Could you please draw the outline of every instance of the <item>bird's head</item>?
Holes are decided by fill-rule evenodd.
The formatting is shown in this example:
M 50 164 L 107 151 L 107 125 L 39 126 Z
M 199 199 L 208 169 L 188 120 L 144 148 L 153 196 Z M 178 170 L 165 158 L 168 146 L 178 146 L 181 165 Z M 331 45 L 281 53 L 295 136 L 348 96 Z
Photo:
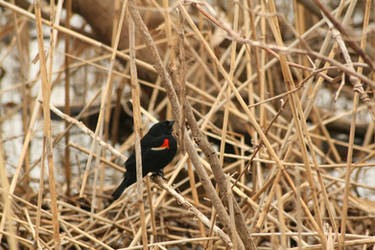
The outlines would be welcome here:
M 158 136 L 162 134 L 171 134 L 173 129 L 173 125 L 175 121 L 173 120 L 166 120 L 155 124 L 151 127 L 148 133 L 155 136 Z

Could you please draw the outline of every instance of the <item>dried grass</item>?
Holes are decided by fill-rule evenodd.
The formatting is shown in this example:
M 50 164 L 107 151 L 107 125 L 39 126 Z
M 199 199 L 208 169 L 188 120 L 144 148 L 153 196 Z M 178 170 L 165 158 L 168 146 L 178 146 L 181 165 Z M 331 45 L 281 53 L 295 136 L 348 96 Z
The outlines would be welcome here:
M 174 246 L 184 249 L 200 247 L 210 249 L 373 249 L 375 245 L 375 188 L 366 182 L 374 171 L 374 118 L 373 89 L 375 85 L 374 62 L 374 5 L 372 1 L 341 1 L 338 6 L 318 0 L 306 1 L 279 1 L 217 1 L 211 5 L 193 1 L 150 1 L 144 6 L 136 6 L 134 0 L 114 2 L 112 45 L 107 45 L 80 32 L 66 21 L 61 26 L 62 0 L 49 6 L 36 0 L 35 13 L 20 6 L 22 1 L 0 1 L 6 25 L 0 26 L 1 66 L 14 54 L 18 57 L 19 76 L 13 76 L 11 85 L 1 84 L 0 99 L 10 94 L 19 96 L 19 103 L 2 102 L 0 125 L 0 170 L 2 202 L 0 206 L 0 248 L 30 249 L 164 249 Z M 167 184 L 157 177 L 153 182 L 147 177 L 125 192 L 121 199 L 110 205 L 110 195 L 124 169 L 119 162 L 145 131 L 146 126 L 158 119 L 175 119 L 180 153 L 166 170 Z M 124 99 L 132 99 L 135 133 L 127 131 L 127 139 L 119 145 L 109 138 L 118 138 L 125 126 L 119 122 Z M 39 55 L 33 60 L 39 67 L 37 76 L 31 80 L 29 46 L 37 41 Z M 50 93 L 63 85 L 64 99 L 63 112 L 54 105 Z M 99 105 L 99 115 L 92 132 L 84 118 L 94 105 Z M 165 19 L 151 34 L 144 23 L 155 12 Z M 119 50 L 123 24 L 128 25 L 129 49 Z M 50 111 L 66 123 L 62 130 L 56 131 L 51 120 Z M 21 135 L 6 130 L 13 121 L 23 125 Z M 81 111 L 76 117 L 71 116 L 75 98 L 80 99 Z M 42 31 L 42 25 L 50 30 L 49 47 L 45 50 L 46 30 Z M 31 146 L 41 142 L 36 134 L 42 134 L 43 146 L 37 151 Z M 71 2 L 67 1 L 66 8 L 68 17 L 72 16 Z M 30 37 L 27 29 L 34 29 L 38 39 Z M 18 143 L 19 150 L 13 155 L 11 148 Z M 65 44 L 66 49 L 61 53 L 58 44 Z M 147 51 L 149 58 L 143 59 L 141 51 Z M 65 147 L 61 153 L 59 146 L 63 138 Z M 58 64 L 54 58 L 60 57 L 62 63 Z

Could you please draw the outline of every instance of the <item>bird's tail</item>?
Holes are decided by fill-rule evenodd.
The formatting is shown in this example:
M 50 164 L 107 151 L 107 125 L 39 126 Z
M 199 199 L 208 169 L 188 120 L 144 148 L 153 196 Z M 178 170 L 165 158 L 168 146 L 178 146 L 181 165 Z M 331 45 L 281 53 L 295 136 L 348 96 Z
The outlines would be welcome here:
M 118 199 L 127 187 L 130 186 L 129 181 L 128 175 L 127 177 L 125 174 L 125 178 L 124 178 L 121 183 L 116 189 L 113 193 L 112 195 L 113 201 Z

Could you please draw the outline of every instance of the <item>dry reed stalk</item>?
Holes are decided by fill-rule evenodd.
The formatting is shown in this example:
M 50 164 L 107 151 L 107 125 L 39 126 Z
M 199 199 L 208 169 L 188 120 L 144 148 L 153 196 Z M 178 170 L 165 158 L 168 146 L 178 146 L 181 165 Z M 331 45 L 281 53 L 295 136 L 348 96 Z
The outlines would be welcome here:
M 25 34 L 26 36 L 25 27 L 25 22 L 19 23 L 18 18 L 16 13 L 13 13 L 16 34 L 17 48 L 20 56 L 21 72 L 21 81 L 23 82 L 22 87 L 22 94 L 23 98 L 22 105 L 23 105 L 22 110 L 23 121 L 22 126 L 23 124 L 23 130 L 26 135 L 27 131 L 27 123 L 30 118 L 29 116 L 30 96 L 30 91 L 27 87 L 26 83 L 26 79 L 29 74 L 30 68 L 28 64 L 30 63 L 30 59 L 28 55 L 28 50 L 27 43 L 30 41 L 25 41 Z M 25 171 L 29 173 L 30 167 L 29 163 L 30 159 L 30 152 L 27 152 L 25 156 L 26 157 L 25 162 Z M 25 181 L 26 185 L 29 185 L 29 177 L 27 177 Z M 11 1 L 13 5 L 15 1 Z
M 259 55 L 259 48 L 254 47 L 253 50 L 254 52 L 253 57 L 255 57 L 256 71 L 257 72 L 256 76 L 260 84 L 262 91 L 264 89 L 265 79 L 264 75 L 265 71 L 265 51 L 261 50 L 261 55 Z M 255 26 L 255 22 L 254 13 L 250 11 L 245 11 L 245 7 L 246 8 L 252 9 L 252 4 L 250 0 L 246 0 L 244 6 L 245 17 L 249 20 L 244 24 L 249 27 L 250 22 L 251 32 L 251 38 L 254 40 L 258 40 Z M 247 93 L 248 97 L 248 103 L 254 106 L 255 100 L 255 93 L 253 85 L 251 82 L 248 82 L 248 89 Z M 256 178 L 257 174 L 254 174 L 252 180 L 254 184 L 254 191 L 258 190 L 259 187 L 262 186 L 262 178 Z M 254 138 L 254 143 L 259 145 L 258 139 L 258 135 L 254 129 L 247 129 L 252 138 Z M 261 34 L 263 42 L 266 39 L 264 25 L 265 20 L 262 17 L 261 22 Z M 259 173 L 258 177 L 262 175 L 262 170 L 260 164 L 257 162 L 254 169 L 254 173 Z M 251 46 L 247 46 L 246 60 L 251 61 Z M 251 80 L 252 69 L 251 65 L 247 64 L 247 78 Z M 263 113 L 265 108 L 262 106 L 260 112 Z M 244 32 L 248 33 L 250 29 L 246 26 L 246 31 Z M 261 90 L 260 94 L 261 95 L 260 99 L 264 98 Z M 255 114 L 255 109 L 251 109 L 251 111 Z M 246 37 L 250 36 L 247 33 Z
M 136 56 L 135 45 L 136 36 L 135 38 L 135 25 L 133 19 L 129 17 L 129 38 L 130 60 L 130 68 L 132 93 L 133 115 L 135 138 L 136 167 L 137 187 L 137 200 L 140 211 L 140 215 L 142 236 L 143 249 L 147 250 L 148 244 L 146 225 L 144 208 L 143 193 L 143 181 L 142 166 L 141 147 L 140 140 L 142 136 L 141 131 L 141 122 L 140 99 L 140 94 L 139 85 L 137 81 L 138 77 L 137 76 L 135 60 Z M 129 4 L 129 8 L 135 8 L 135 3 L 131 2 Z
M 225 183 L 224 188 L 226 187 L 225 193 L 222 193 L 229 211 L 229 213 L 231 224 L 230 223 L 231 236 L 233 240 L 233 248 L 238 250 L 239 243 L 236 238 L 237 232 L 235 222 L 234 207 L 232 194 L 230 186 L 228 180 L 224 180 Z M 228 109 L 231 104 L 230 99 L 231 89 L 227 87 L 226 91 L 225 96 L 227 100 L 224 110 L 223 126 L 222 124 L 223 130 L 221 139 L 220 150 L 220 157 L 219 162 L 220 166 L 223 166 L 224 160 L 224 152 L 226 139 L 227 135 L 229 110 Z M 236 52 L 237 45 L 236 41 L 232 41 L 231 48 L 230 65 L 229 76 L 233 81 L 234 72 L 235 68 Z M 237 2 L 234 7 L 233 29 L 236 33 L 238 28 L 239 10 L 239 3 Z M 219 183 L 219 186 L 222 185 L 220 179 L 218 179 Z M 250 249 L 249 245 L 246 249 Z M 244 246 L 246 245 L 243 239 Z
M 177 73 L 178 77 L 176 77 L 177 82 L 175 84 L 179 85 L 177 93 L 178 95 L 179 102 L 181 105 L 179 112 L 180 116 L 180 123 L 179 125 L 180 131 L 178 131 L 179 135 L 179 145 L 181 145 L 180 152 L 185 153 L 184 145 L 183 141 L 185 136 L 185 119 L 184 108 L 186 96 L 186 62 L 185 41 L 184 34 L 185 36 L 184 24 L 184 20 L 183 16 L 178 13 L 178 20 L 177 24 L 178 34 L 177 49 L 178 53 L 178 68 L 177 66 L 178 71 Z
M 150 177 L 146 177 L 147 192 L 149 205 L 151 221 L 152 230 L 152 234 L 154 238 L 154 240 L 157 240 L 157 229 L 155 215 L 155 211 L 153 205 L 153 195 L 151 191 Z M 151 240 L 151 245 L 153 242 L 153 240 Z
M 43 144 L 43 148 L 45 148 L 45 152 L 46 158 L 48 165 L 49 188 L 51 199 L 51 207 L 53 216 L 52 219 L 54 240 L 55 242 L 54 244 L 57 249 L 60 249 L 60 238 L 58 218 L 57 198 L 55 178 L 54 170 L 53 157 L 53 152 L 51 128 L 51 123 L 49 107 L 51 90 L 50 88 L 51 76 L 52 68 L 50 63 L 49 69 L 47 70 L 46 60 L 44 52 L 44 44 L 42 29 L 41 17 L 40 0 L 35 3 L 35 8 L 37 28 L 38 45 L 39 53 L 39 57 L 41 76 L 41 84 L 43 103 L 44 131 Z M 52 64 L 53 45 L 49 54 L 50 56 L 49 60 Z M 51 39 L 51 44 L 53 44 L 53 36 Z M 42 169 L 44 166 L 44 162 L 42 162 Z
M 193 128 L 193 132 L 198 139 L 198 144 L 202 150 L 209 159 L 214 174 L 218 182 L 221 195 L 225 198 L 232 201 L 233 199 L 231 192 L 228 193 L 229 188 L 227 185 L 227 181 L 225 175 L 221 169 L 219 159 L 214 155 L 212 150 L 206 139 L 200 132 L 198 128 L 190 107 L 191 104 L 185 103 L 186 108 L 185 110 L 189 125 Z M 234 204 L 236 211 L 237 216 L 236 219 L 237 226 L 234 225 L 234 220 L 229 224 L 233 235 L 239 234 L 243 242 L 239 242 L 239 248 L 245 247 L 249 249 L 251 244 L 246 227 L 243 223 L 242 214 L 238 208 L 236 204 Z M 188 15 L 186 15 L 185 10 L 180 4 L 180 9 L 183 14 L 188 20 L 191 25 L 192 21 Z M 192 26 L 195 28 L 195 32 L 200 33 L 196 28 L 196 26 Z M 226 80 L 231 82 L 230 75 Z M 220 90 L 224 93 L 225 87 Z M 232 66 L 233 64 L 234 57 L 232 57 Z M 225 200 L 226 204 L 230 203 L 226 200 Z M 213 60 L 217 60 L 215 56 Z M 225 122 L 225 114 L 224 116 L 224 124 Z M 235 232 L 237 227 L 238 232 Z M 229 98 L 230 93 L 229 91 L 228 96 Z M 224 127 L 226 129 L 226 123 Z M 244 246 L 240 245 L 244 244 Z M 225 129 L 224 134 L 225 136 Z
M 50 41 L 48 75 L 53 91 L 72 91 L 72 101 L 82 102 L 83 109 L 78 116 L 61 113 L 53 103 L 48 110 L 58 112 L 68 126 L 62 129 L 53 122 L 51 135 L 56 176 L 56 197 L 58 201 L 61 248 L 118 248 L 139 249 L 145 246 L 134 246 L 148 236 L 148 246 L 163 249 L 173 246 L 193 248 L 205 246 L 211 249 L 224 249 L 227 245 L 212 230 L 221 227 L 234 245 L 246 241 L 246 247 L 266 249 L 273 247 L 294 249 L 349 248 L 371 248 L 375 243 L 373 236 L 374 204 L 370 195 L 375 188 L 365 181 L 372 173 L 374 150 L 374 124 L 362 118 L 371 113 L 371 100 L 374 81 L 369 52 L 363 43 L 373 44 L 370 27 L 374 20 L 368 20 L 373 1 L 341 1 L 328 18 L 318 13 L 321 8 L 312 1 L 294 0 L 292 6 L 278 0 L 276 8 L 270 8 L 271 2 L 243 0 L 235 2 L 217 1 L 212 6 L 196 1 L 173 2 L 163 1 L 150 1 L 149 5 L 136 7 L 145 21 L 157 13 L 163 21 L 152 33 L 153 43 L 139 43 L 128 49 L 115 50 L 115 42 L 120 24 L 120 1 L 114 2 L 113 28 L 109 32 L 113 47 L 80 32 L 79 28 L 67 28 L 58 24 L 62 1 L 50 4 L 51 11 L 41 20 L 43 24 L 54 29 Z M 20 247 L 54 249 L 53 216 L 41 162 L 48 158 L 47 152 L 34 152 L 40 141 L 43 123 L 38 123 L 41 106 L 46 104 L 41 91 L 33 92 L 40 75 L 28 76 L 28 56 L 25 51 L 17 65 L 22 75 L 10 86 L 1 85 L 2 113 L 0 120 L 4 156 L 1 162 L 11 183 L 8 190 L 2 185 L 0 192 L 7 195 L 10 205 L 0 204 L 0 247 L 10 248 L 11 237 Z M 190 149 L 191 159 L 183 152 L 176 157 L 175 163 L 165 169 L 169 185 L 209 220 L 205 226 L 199 220 L 195 221 L 170 193 L 147 181 L 147 193 L 127 191 L 120 201 L 105 208 L 115 183 L 104 177 L 116 170 L 119 175 L 125 170 L 111 160 L 126 159 L 120 152 L 128 152 L 137 134 L 122 125 L 120 112 L 130 97 L 130 63 L 122 67 L 131 57 L 130 52 L 141 52 L 158 45 L 160 71 L 154 69 L 150 61 L 136 60 L 141 102 L 139 106 L 145 124 L 169 117 L 172 111 L 177 117 L 181 139 L 197 143 Z M 8 24 L 0 28 L 0 38 L 3 48 L 0 59 L 0 66 L 8 66 L 8 58 L 22 51 L 37 38 L 30 36 L 24 40 L 24 30 L 37 20 L 31 11 L 17 5 L 19 1 L 11 2 L 0 0 Z M 104 107 L 104 137 L 96 137 L 89 123 L 82 124 L 82 117 L 104 91 L 98 87 L 111 73 L 114 83 L 120 81 L 116 103 Z M 101 167 L 88 171 L 101 183 L 85 190 L 85 196 L 78 198 L 82 165 L 90 151 L 82 138 L 91 141 L 90 135 L 104 147 L 103 154 L 92 154 Z M 63 145 L 58 142 L 69 137 L 69 146 L 80 150 L 71 152 L 71 197 L 64 194 L 69 185 L 63 181 L 65 173 L 61 159 L 65 159 Z M 120 126 L 113 137 L 125 131 L 127 139 L 121 146 L 110 147 L 108 128 L 113 117 Z M 51 71 L 52 59 L 58 53 L 68 58 L 69 63 Z M 225 185 L 233 188 L 226 190 L 234 198 L 222 197 L 223 205 L 212 204 Z M 17 134 L 7 134 L 11 120 L 19 120 L 23 127 Z M 65 35 L 71 37 L 71 51 L 64 51 L 60 49 Z M 136 196 L 150 200 L 144 203 L 144 217 L 143 222 Z M 288 88 L 282 83 L 285 75 L 297 84 Z M 361 50 L 366 52 L 370 63 L 361 63 Z M 190 107 L 186 125 L 181 111 Z M 109 109 L 116 106 L 117 112 L 110 120 Z M 352 37 L 361 35 L 361 42 L 347 39 L 348 34 Z M 324 102 L 322 91 L 336 104 Z M 166 86 L 167 74 L 171 74 L 173 84 Z M 234 232 L 245 233 L 249 238 L 233 236 Z M 195 170 L 189 165 L 191 160 L 201 168 Z M 114 55 L 122 60 L 109 65 Z M 11 96 L 20 96 L 20 101 L 8 101 Z M 13 221 L 14 231 L 6 225 L 9 219 Z M 204 182 L 196 181 L 199 170 Z M 344 98 L 347 107 L 338 107 Z M 170 108 L 175 100 L 182 105 Z M 105 102 L 114 99 L 104 94 Z M 211 167 L 216 162 L 220 172 Z M 315 13 L 313 18 L 308 18 L 308 12 Z M 64 86 L 63 81 L 70 82 L 70 87 Z M 82 134 L 76 142 L 77 130 Z M 340 27 L 349 28 L 340 34 Z M 73 96 L 82 91 L 83 97 Z M 221 213 L 214 208 L 223 206 Z M 67 99 L 62 106 L 70 106 Z M 314 181 L 315 191 L 309 184 Z M 217 189 L 208 186 L 216 183 Z M 307 150 L 300 148 L 305 143 Z M 22 149 L 11 145 L 22 145 Z M 285 102 L 286 97 L 294 100 Z
M 118 41 L 117 37 L 120 37 L 125 14 L 125 9 L 126 1 L 124 1 L 121 10 L 120 8 L 120 4 L 117 0 L 114 4 L 114 11 L 113 24 L 112 33 L 111 46 L 115 47 Z M 104 141 L 108 143 L 110 126 L 109 124 L 112 115 L 111 111 L 112 105 L 107 105 L 106 104 L 104 113 L 103 136 Z M 103 193 L 104 181 L 104 168 L 103 164 L 99 164 L 97 171 L 100 173 L 95 172 L 95 174 L 99 174 L 99 197 Z M 112 86 L 108 90 L 108 95 L 106 98 L 106 103 L 111 104 L 112 102 Z M 98 204 L 98 208 L 101 209 L 103 202 L 100 198 L 97 202 Z M 104 157 L 106 153 L 105 149 L 101 153 Z M 111 85 L 113 85 L 113 80 L 111 80 Z M 97 186 L 95 182 L 93 186 Z M 118 22 L 121 22 L 119 26 Z M 95 191 L 93 195 L 95 195 Z
M 9 231 L 7 235 L 7 236 L 9 243 L 10 249 L 14 250 L 19 248 L 18 247 L 18 242 L 17 238 L 17 234 L 11 219 L 14 216 L 11 207 L 11 200 L 9 194 L 9 182 L 8 182 L 6 170 L 4 164 L 3 153 L 4 155 L 3 147 L 4 146 L 0 145 L 0 177 L 2 185 L 2 200 L 4 205 L 3 210 L 2 216 L 3 218 L 1 222 L 0 229 L 1 233 L 5 231 L 5 225 Z M 1 234 L 0 237 L 0 241 L 2 240 L 3 234 Z M 1 141 L 2 137 L 0 134 L 0 139 Z
M 178 95 L 179 101 L 181 104 L 180 117 L 180 121 L 179 128 L 180 126 L 179 137 L 179 145 L 181 146 L 180 151 L 181 153 L 185 153 L 184 143 L 185 131 L 185 113 L 184 111 L 186 95 L 186 63 L 185 42 L 186 44 L 184 25 L 184 19 L 177 9 L 178 19 L 177 25 L 178 35 L 177 50 L 178 62 L 177 83 L 174 83 L 179 85 L 177 93 Z M 200 205 L 200 204 L 196 188 L 195 187 L 195 179 L 192 167 L 191 161 L 188 159 L 188 167 L 189 183 L 192 188 L 191 192 L 195 205 Z M 203 223 L 200 221 L 198 222 L 201 236 L 205 237 L 206 235 Z M 211 223 L 211 228 L 213 225 Z
M 71 53 L 71 45 L 70 38 L 67 34 L 65 37 L 65 66 L 64 64 L 65 70 L 65 100 L 64 113 L 70 116 L 70 109 L 71 111 L 70 102 L 70 90 L 71 86 L 70 81 L 70 71 L 69 67 L 71 62 L 70 57 L 66 56 Z M 67 188 L 66 193 L 69 197 L 71 194 L 71 176 L 70 153 L 70 148 L 65 146 L 65 176 L 67 184 Z M 65 20 L 67 30 L 72 28 L 70 24 L 72 13 L 72 4 L 71 0 L 65 2 L 65 6 L 67 13 Z M 69 131 L 68 129 L 65 138 L 65 145 L 69 145 L 70 142 Z M 65 129 L 69 128 L 69 123 L 65 121 Z

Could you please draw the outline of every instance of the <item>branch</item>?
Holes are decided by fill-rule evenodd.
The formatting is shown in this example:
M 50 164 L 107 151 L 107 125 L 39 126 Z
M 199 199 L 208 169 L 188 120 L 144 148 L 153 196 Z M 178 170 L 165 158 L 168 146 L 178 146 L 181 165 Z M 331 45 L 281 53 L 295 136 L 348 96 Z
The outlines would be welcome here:
M 179 129 L 180 119 L 178 115 L 181 109 L 175 89 L 173 87 L 172 81 L 170 76 L 162 61 L 155 44 L 152 38 L 135 5 L 135 1 L 129 1 L 129 11 L 141 34 L 142 38 L 146 44 L 154 60 L 152 64 L 156 71 L 159 72 L 162 82 L 165 88 L 172 107 L 174 118 L 176 120 L 177 132 Z M 184 133 L 184 145 L 197 172 L 208 197 L 210 199 L 218 214 L 220 219 L 228 230 L 230 227 L 230 218 L 221 200 L 215 190 L 206 171 L 203 167 L 196 149 L 187 133 Z

